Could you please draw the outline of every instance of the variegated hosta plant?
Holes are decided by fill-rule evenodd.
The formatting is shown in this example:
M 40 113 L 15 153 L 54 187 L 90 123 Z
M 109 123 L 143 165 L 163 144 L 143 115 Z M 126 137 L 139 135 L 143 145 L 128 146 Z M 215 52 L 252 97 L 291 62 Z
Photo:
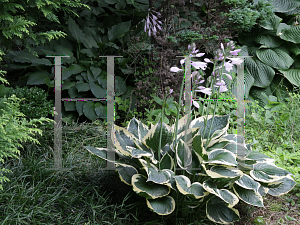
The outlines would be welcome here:
M 176 135 L 175 125 L 169 126 L 160 122 L 149 128 L 137 119 L 133 118 L 128 125 L 126 129 L 115 125 L 112 135 L 115 147 L 116 157 L 114 162 L 120 178 L 125 184 L 132 186 L 133 191 L 146 199 L 146 204 L 151 210 L 160 215 L 169 215 L 179 208 L 194 208 L 206 211 L 207 217 L 214 222 L 222 224 L 228 224 L 239 219 L 239 211 L 233 207 L 241 200 L 253 206 L 264 207 L 262 196 L 269 194 L 273 196 L 280 196 L 290 191 L 296 184 L 288 171 L 275 166 L 274 160 L 258 152 L 252 151 L 251 144 L 240 144 L 242 136 L 226 133 L 229 126 L 229 116 L 203 116 L 190 121 L 186 130 L 187 115 L 178 120 L 178 127 Z M 107 160 L 107 148 L 95 148 L 87 146 L 87 150 L 101 158 Z M 205 127 L 205 119 L 208 127 L 213 127 L 210 132 Z M 161 145 L 158 144 L 161 137 Z

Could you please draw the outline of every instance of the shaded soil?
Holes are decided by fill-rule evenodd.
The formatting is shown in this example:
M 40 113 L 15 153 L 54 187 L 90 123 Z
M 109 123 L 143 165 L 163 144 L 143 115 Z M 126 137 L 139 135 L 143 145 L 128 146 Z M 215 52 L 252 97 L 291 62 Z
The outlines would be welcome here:
M 234 225 L 247 225 L 251 224 L 264 225 L 275 225 L 279 224 L 290 225 L 300 225 L 300 198 L 296 194 L 298 193 L 290 193 L 292 194 L 287 194 L 279 197 L 275 197 L 268 195 L 264 197 L 264 202 L 265 208 L 256 207 L 248 205 L 242 202 L 241 202 L 235 207 L 239 210 L 241 218 L 239 222 L 235 222 Z

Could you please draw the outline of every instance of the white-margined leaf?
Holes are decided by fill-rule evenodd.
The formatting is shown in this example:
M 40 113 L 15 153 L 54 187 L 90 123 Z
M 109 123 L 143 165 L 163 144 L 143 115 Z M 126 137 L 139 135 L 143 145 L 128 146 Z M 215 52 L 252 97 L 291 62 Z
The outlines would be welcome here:
M 293 189 L 296 184 L 296 182 L 289 176 L 287 176 L 279 180 L 278 181 L 278 182 L 282 182 L 279 186 L 274 188 L 270 187 L 268 187 L 268 194 L 272 195 L 273 196 L 279 196 L 287 193 L 291 190 Z
M 263 203 L 263 199 L 261 195 L 257 192 L 252 189 L 246 189 L 238 185 L 234 184 L 233 187 L 233 189 L 236 195 L 242 200 L 247 203 L 251 205 L 260 207 L 264 207 Z
M 192 162 L 192 155 L 191 150 L 188 146 L 184 141 L 180 139 L 178 143 L 177 142 L 176 153 L 177 164 L 183 169 L 187 169 L 187 168 Z
M 193 120 L 190 125 L 190 128 L 194 128 L 199 127 L 199 134 L 204 138 L 202 139 L 207 139 L 213 137 L 211 141 L 212 141 L 221 137 L 227 130 L 229 126 L 229 115 L 221 116 L 216 115 L 213 120 L 213 116 L 209 115 L 208 114 L 206 127 L 205 134 L 203 134 L 204 132 L 205 125 L 204 118 L 206 118 L 206 116 L 202 116 Z M 212 128 L 210 134 L 209 133 L 210 127 L 212 123 Z
M 107 161 L 115 163 L 123 163 L 123 161 L 117 160 L 117 159 L 113 161 L 114 160 L 111 160 L 107 159 L 107 149 L 105 148 L 96 148 L 89 146 L 84 146 L 90 153 L 95 155 Z
M 243 176 L 243 172 L 240 170 L 239 169 L 228 166 L 222 165 L 217 165 L 219 166 L 214 166 L 209 169 L 205 169 L 206 172 L 208 176 L 209 176 L 212 178 L 234 178 Z
M 291 173 L 283 169 L 278 167 L 271 163 L 267 162 L 260 162 L 256 164 L 255 163 L 253 170 L 251 171 L 250 172 L 251 177 L 256 180 L 258 181 L 267 183 L 276 182 L 284 177 L 288 175 L 291 175 Z
M 152 158 L 153 156 L 154 155 L 149 152 L 133 147 L 129 146 L 126 146 L 127 150 L 131 152 L 131 156 L 135 158 L 139 158 L 143 157 Z
M 275 161 L 275 160 L 261 153 L 252 151 L 245 157 L 250 160 L 254 160 L 258 162 L 269 162 L 271 163 Z
M 225 224 L 230 224 L 233 222 L 238 220 L 239 218 L 239 213 L 237 209 L 227 207 L 227 204 L 220 198 L 216 196 L 213 196 L 206 204 L 206 213 L 209 219 L 214 222 L 216 223 Z
M 138 172 L 136 168 L 130 165 L 118 163 L 116 163 L 116 170 L 117 170 L 121 181 L 130 186 L 131 186 L 132 177 L 134 174 L 138 174 Z
M 147 182 L 147 178 L 144 176 L 140 174 L 134 174 L 132 177 L 132 181 L 131 183 L 133 187 L 133 191 L 134 191 L 141 196 L 147 198 L 153 199 L 160 198 L 164 196 L 167 196 L 170 192 L 170 188 L 167 186 L 158 184 L 151 182 Z
M 228 190 L 226 189 L 218 189 L 215 183 L 209 180 L 205 180 L 203 184 L 203 188 L 210 193 L 215 195 L 220 198 L 227 203 L 228 203 L 228 207 L 232 208 L 233 207 L 237 204 L 239 200 L 238 197 Z
M 127 130 L 135 136 L 135 137 L 141 141 L 149 131 L 148 127 L 140 121 L 133 117 L 130 121 L 127 127 Z
M 162 169 L 166 169 L 173 170 L 173 169 L 175 166 L 173 158 L 167 153 L 166 154 L 165 153 L 161 159 L 160 164 L 160 168 Z
M 122 154 L 126 156 L 131 156 L 131 152 L 125 147 L 128 146 L 135 147 L 134 140 L 133 142 L 134 136 L 124 128 L 114 125 L 114 129 L 112 129 L 112 139 L 114 142 L 114 144 L 118 151 Z
M 251 189 L 257 192 L 258 192 L 259 188 L 260 188 L 261 184 L 252 179 L 249 175 L 245 174 L 243 174 L 243 175 L 239 180 L 235 181 L 236 184 L 246 189 Z
M 165 184 L 169 182 L 171 178 L 171 170 L 166 169 L 160 170 L 154 165 L 151 163 L 148 164 L 145 160 L 141 159 L 139 159 L 139 160 L 143 166 L 144 169 L 146 170 L 148 177 L 147 181 L 151 181 L 158 184 Z
M 170 214 L 174 211 L 175 207 L 175 200 L 170 196 L 166 196 L 161 198 L 150 200 L 152 199 L 146 199 L 147 205 L 151 210 L 159 215 L 168 215 Z
M 156 152 L 159 152 L 159 141 L 160 137 L 161 123 L 159 122 L 154 126 L 152 127 L 144 137 L 142 140 L 142 142 Z M 161 124 L 163 124 L 162 133 L 161 147 L 163 147 L 168 143 L 172 141 L 173 137 L 173 131 L 171 127 L 164 123 Z
M 203 162 L 203 163 L 214 164 L 219 164 L 231 166 L 235 166 L 237 165 L 236 156 L 231 152 L 227 150 L 221 149 L 216 149 L 212 151 L 210 151 L 208 156 L 208 160 Z
M 203 187 L 199 182 L 194 182 L 192 185 L 189 178 L 183 175 L 178 175 L 180 176 L 175 176 L 176 185 L 178 190 L 183 194 L 193 198 L 195 199 L 199 199 L 209 194 Z

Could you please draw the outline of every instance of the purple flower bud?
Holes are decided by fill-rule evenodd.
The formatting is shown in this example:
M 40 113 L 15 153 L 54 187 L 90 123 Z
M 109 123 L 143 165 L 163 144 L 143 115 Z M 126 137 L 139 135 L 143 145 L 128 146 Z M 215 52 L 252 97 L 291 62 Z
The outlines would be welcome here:
M 238 54 L 241 50 L 242 49 L 236 49 L 238 50 L 230 51 L 230 52 L 232 55 L 237 56 Z

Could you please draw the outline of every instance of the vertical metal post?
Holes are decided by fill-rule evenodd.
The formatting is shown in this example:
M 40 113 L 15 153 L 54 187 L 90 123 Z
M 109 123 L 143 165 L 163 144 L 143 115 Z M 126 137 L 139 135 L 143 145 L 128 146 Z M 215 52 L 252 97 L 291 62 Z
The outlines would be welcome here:
M 184 141 L 186 144 L 188 139 L 189 141 L 192 137 L 192 133 L 189 127 L 191 120 L 191 101 L 192 103 L 191 94 L 192 90 L 191 89 L 191 56 L 186 56 L 185 65 L 185 105 L 184 110 L 186 115 L 187 113 L 187 121 L 185 121 L 186 125 L 185 126 L 185 136 Z M 189 162 L 190 157 L 191 159 L 192 152 L 191 154 L 191 149 L 186 149 L 186 151 L 184 151 L 184 165 Z
M 111 160 L 115 160 L 115 157 L 114 144 L 112 139 L 114 131 L 114 120 L 115 116 L 114 111 L 115 104 L 114 77 L 114 57 L 123 57 L 121 56 L 99 56 L 102 57 L 107 57 L 107 159 Z M 106 170 L 115 170 L 115 164 L 111 162 L 107 162 L 107 165 Z
M 61 57 L 71 57 L 69 56 L 46 56 L 49 57 L 54 57 L 55 59 L 55 79 L 54 77 L 55 83 L 55 87 L 54 89 L 55 93 L 55 97 L 54 118 L 54 122 L 55 120 L 54 129 L 54 166 L 50 169 L 57 170 L 63 170 L 62 163 L 62 123 L 61 102 Z

